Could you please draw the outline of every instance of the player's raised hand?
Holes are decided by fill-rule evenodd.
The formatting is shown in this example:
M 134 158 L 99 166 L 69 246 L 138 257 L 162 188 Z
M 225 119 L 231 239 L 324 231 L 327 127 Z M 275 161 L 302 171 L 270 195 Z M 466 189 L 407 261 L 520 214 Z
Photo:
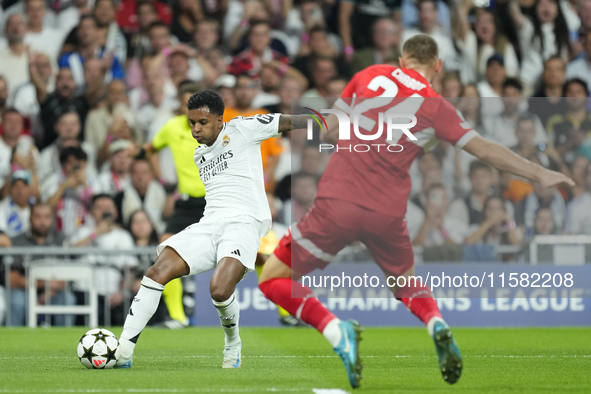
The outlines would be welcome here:
M 557 186 L 562 183 L 564 183 L 572 187 L 575 187 L 575 182 L 571 179 L 562 173 L 546 169 L 539 175 L 539 183 L 546 188 L 552 188 Z

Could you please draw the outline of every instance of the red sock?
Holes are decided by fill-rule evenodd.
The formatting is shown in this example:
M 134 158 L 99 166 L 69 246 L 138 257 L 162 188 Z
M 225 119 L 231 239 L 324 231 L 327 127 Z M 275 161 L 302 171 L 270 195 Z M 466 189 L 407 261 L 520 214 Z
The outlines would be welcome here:
M 266 297 L 274 303 L 282 307 L 292 315 L 298 318 L 314 327 L 322 333 L 326 325 L 336 317 L 319 302 L 317 298 L 313 297 L 313 293 L 310 289 L 291 279 L 287 278 L 274 278 L 259 284 L 260 289 Z M 299 298 L 292 298 L 292 287 L 297 294 L 304 296 Z
M 432 317 L 442 317 L 436 301 L 433 297 L 428 287 L 418 282 L 415 287 L 405 287 L 396 291 L 396 298 L 404 304 L 410 312 L 417 316 L 426 326 Z

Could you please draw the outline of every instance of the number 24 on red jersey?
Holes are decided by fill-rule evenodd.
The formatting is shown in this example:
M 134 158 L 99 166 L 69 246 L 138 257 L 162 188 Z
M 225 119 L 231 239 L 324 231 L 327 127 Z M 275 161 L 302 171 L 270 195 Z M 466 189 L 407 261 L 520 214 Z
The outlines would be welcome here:
M 394 115 L 416 115 L 417 123 L 410 131 L 418 138 L 414 141 L 406 136 L 406 140 L 425 148 L 430 147 L 439 140 L 448 141 L 460 149 L 470 140 L 478 134 L 464 118 L 460 111 L 446 100 L 435 93 L 428 82 L 422 74 L 410 69 L 403 69 L 386 65 L 378 65 L 369 67 L 355 75 L 344 90 L 340 99 L 335 103 L 335 107 L 349 114 L 353 112 L 358 114 L 358 127 L 369 134 L 375 132 L 374 128 L 380 118 L 379 113 L 383 114 L 383 121 Z M 400 143 L 403 136 L 403 130 L 392 133 L 392 138 L 388 142 L 392 144 Z

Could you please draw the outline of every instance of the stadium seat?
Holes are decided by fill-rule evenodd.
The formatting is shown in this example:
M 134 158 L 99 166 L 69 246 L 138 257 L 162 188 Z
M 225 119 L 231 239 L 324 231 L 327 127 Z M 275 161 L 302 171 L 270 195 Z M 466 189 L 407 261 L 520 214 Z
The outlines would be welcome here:
M 98 295 L 95 281 L 94 280 L 95 272 L 94 266 L 84 264 L 80 262 L 75 263 L 66 263 L 62 261 L 53 260 L 33 261 L 29 266 L 29 272 L 27 285 L 28 299 L 28 326 L 34 329 L 37 325 L 37 314 L 82 314 L 89 315 L 89 326 L 94 327 L 98 326 Z M 37 280 L 76 281 L 87 281 L 89 284 L 89 291 L 88 304 L 84 305 L 37 305 Z

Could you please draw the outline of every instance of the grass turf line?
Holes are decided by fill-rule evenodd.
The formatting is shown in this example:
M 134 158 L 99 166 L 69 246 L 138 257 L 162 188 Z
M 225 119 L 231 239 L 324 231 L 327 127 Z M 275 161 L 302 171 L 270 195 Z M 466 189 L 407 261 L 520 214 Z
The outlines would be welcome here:
M 279 392 L 312 393 L 312 388 L 339 388 L 351 393 L 342 363 L 322 337 L 311 329 L 242 328 L 243 352 L 243 367 L 237 370 L 222 370 L 223 332 L 218 328 L 192 328 L 181 330 L 146 329 L 138 342 L 133 368 L 129 370 L 86 370 L 76 358 L 77 341 L 86 332 L 84 328 L 49 329 L 2 328 L 0 332 L 0 392 L 46 393 L 95 391 L 100 392 L 141 392 L 158 390 L 184 392 L 266 392 L 272 388 Z M 361 353 L 365 368 L 360 393 L 540 393 L 591 393 L 591 328 L 495 329 L 455 329 L 454 334 L 464 357 L 465 366 L 462 378 L 455 386 L 449 386 L 443 381 L 437 367 L 434 346 L 425 329 L 405 328 L 368 328 L 363 334 Z M 118 336 L 122 328 L 112 328 Z

